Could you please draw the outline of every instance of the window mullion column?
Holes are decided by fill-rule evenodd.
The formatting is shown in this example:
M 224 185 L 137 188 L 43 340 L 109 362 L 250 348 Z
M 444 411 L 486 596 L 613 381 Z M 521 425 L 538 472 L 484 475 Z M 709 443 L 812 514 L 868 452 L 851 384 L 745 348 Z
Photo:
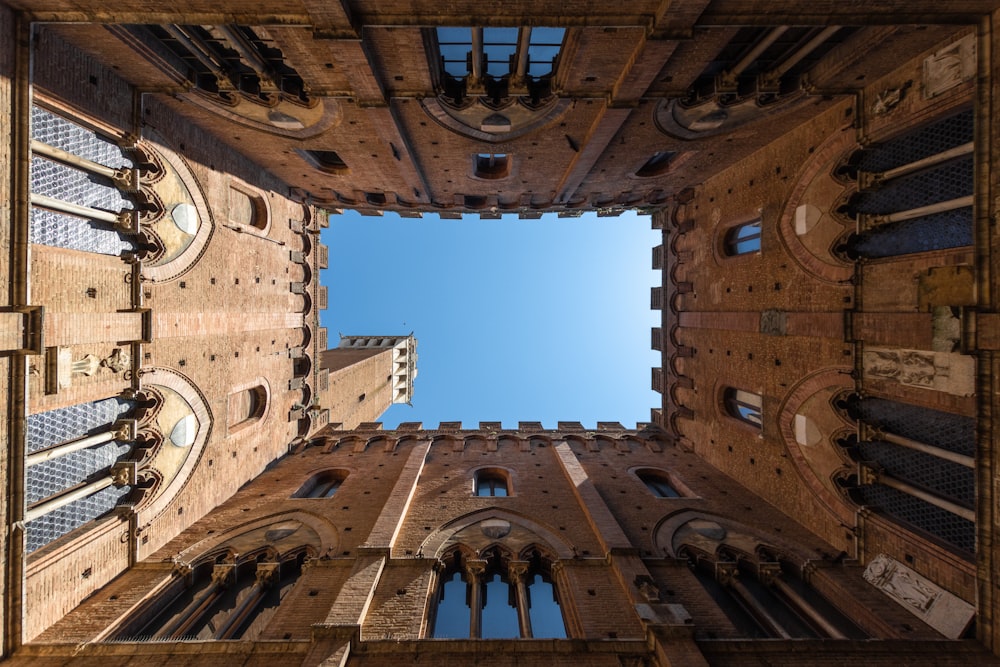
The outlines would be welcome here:
M 934 456 L 968 468 L 975 468 L 975 463 L 974 457 L 965 455 L 904 437 L 884 431 L 877 427 L 869 426 L 871 439 L 884 441 L 902 447 Z
M 762 582 L 772 587 L 800 613 L 805 616 L 821 630 L 829 639 L 845 639 L 849 638 L 833 625 L 809 602 L 783 580 L 779 565 L 775 563 L 769 563 L 760 565 L 760 577 Z
M 206 611 L 224 591 L 234 573 L 235 566 L 231 564 L 219 564 L 214 567 L 209 587 L 196 598 L 179 613 L 175 619 L 164 626 L 153 635 L 153 639 L 180 639 L 203 616 Z
M 470 638 L 477 639 L 481 637 L 482 603 L 482 594 L 483 576 L 486 570 L 487 560 L 468 560 L 465 568 L 470 590 Z
M 961 517 L 971 522 L 975 522 L 975 511 L 952 502 L 933 494 L 883 472 L 860 464 L 861 473 L 860 477 L 864 484 L 881 484 L 924 501 L 941 509 Z
M 515 70 L 512 74 L 510 84 L 511 88 L 522 87 L 524 82 L 527 71 L 531 33 L 531 27 L 520 27 L 518 37 L 517 52 Z
M 791 639 L 792 637 L 785 629 L 753 595 L 739 579 L 739 573 L 735 563 L 719 563 L 716 567 L 716 576 L 720 583 L 731 591 L 736 599 L 760 626 L 776 637 L 783 639 Z
M 90 496 L 112 485 L 119 487 L 135 485 L 137 466 L 135 462 L 129 461 L 123 461 L 103 470 L 106 475 L 87 484 L 78 485 L 41 501 L 28 508 L 25 513 L 25 521 L 31 521 L 82 498 Z
M 213 639 L 231 639 L 243 623 L 256 609 L 267 593 L 268 589 L 278 580 L 278 574 L 280 567 L 280 563 L 258 563 L 256 567 L 255 582 L 242 602 L 237 605 L 222 624 Z
M 514 587 L 520 634 L 521 638 L 533 638 L 529 611 L 529 607 L 525 579 L 530 564 L 526 561 L 510 561 L 508 568 L 508 574 L 510 582 Z
M 69 441 L 28 454 L 25 459 L 25 465 L 30 466 L 63 456 L 73 452 L 93 447 L 114 440 L 125 442 L 134 442 L 136 438 L 137 424 L 136 419 L 119 420 L 106 432 Z
M 472 57 L 469 86 L 471 88 L 480 86 L 483 78 L 483 28 L 472 28 Z

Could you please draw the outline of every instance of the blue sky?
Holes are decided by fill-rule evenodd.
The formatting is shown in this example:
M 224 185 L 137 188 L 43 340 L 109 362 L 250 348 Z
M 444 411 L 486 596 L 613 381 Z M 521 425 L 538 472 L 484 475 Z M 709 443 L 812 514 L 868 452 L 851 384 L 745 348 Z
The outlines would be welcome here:
M 650 409 L 659 406 L 660 396 L 650 389 L 651 367 L 659 365 L 659 355 L 650 349 L 650 328 L 659 325 L 657 311 L 650 311 L 650 288 L 659 282 L 659 273 L 651 270 L 651 249 L 660 242 L 659 232 L 650 229 L 649 217 L 629 212 L 617 218 L 585 214 L 580 218 L 561 218 L 549 213 L 540 220 L 522 220 L 509 215 L 500 220 L 480 220 L 476 215 L 460 220 L 441 220 L 433 213 L 418 219 L 404 219 L 387 211 L 383 217 L 363 217 L 351 211 L 333 216 L 321 239 L 330 247 L 329 267 L 320 278 L 329 291 L 328 308 L 320 317 L 334 346 L 340 333 L 362 335 L 415 334 L 418 340 L 418 370 L 412 405 L 393 405 L 381 418 L 387 429 L 403 421 L 421 421 L 428 429 L 441 421 L 459 421 L 473 429 L 482 421 L 501 421 L 506 428 L 516 427 L 518 421 L 539 421 L 547 428 L 555 428 L 557 421 L 578 421 L 591 428 L 599 421 L 620 421 L 627 427 L 650 420 Z

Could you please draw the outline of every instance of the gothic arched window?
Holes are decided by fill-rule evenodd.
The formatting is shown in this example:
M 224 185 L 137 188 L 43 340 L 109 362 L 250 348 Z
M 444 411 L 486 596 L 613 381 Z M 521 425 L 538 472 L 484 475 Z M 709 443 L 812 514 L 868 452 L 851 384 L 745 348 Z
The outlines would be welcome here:
M 457 550 L 442 560 L 437 579 L 437 593 L 430 614 L 431 618 L 429 636 L 433 638 L 476 638 L 492 639 L 515 638 L 566 638 L 567 632 L 556 585 L 552 577 L 552 564 L 535 552 L 526 560 L 515 560 L 493 549 L 479 558 L 466 558 Z
M 278 560 L 265 554 L 244 558 L 234 563 L 223 557 L 196 565 L 188 578 L 180 579 L 135 614 L 118 633 L 118 639 L 135 641 L 154 640 L 164 641 L 173 640 L 252 639 L 258 637 L 270 621 L 281 602 L 297 581 L 306 555 L 304 550 Z

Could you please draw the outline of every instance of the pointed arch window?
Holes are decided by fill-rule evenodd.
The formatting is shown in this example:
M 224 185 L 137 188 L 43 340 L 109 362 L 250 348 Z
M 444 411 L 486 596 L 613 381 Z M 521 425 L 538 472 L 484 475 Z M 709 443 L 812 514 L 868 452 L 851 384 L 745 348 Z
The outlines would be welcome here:
M 117 639 L 126 641 L 169 640 L 253 639 L 260 636 L 276 612 L 279 605 L 297 581 L 306 555 L 306 551 L 298 551 L 293 555 L 272 561 L 266 555 L 250 556 L 235 563 L 220 558 L 217 562 L 209 561 L 196 565 L 190 577 L 180 578 L 161 595 L 150 600 L 131 617 L 117 634 Z
M 723 242 L 723 251 L 726 256 L 737 256 L 761 252 L 761 222 L 759 218 L 755 220 L 731 227 L 726 230 Z
M 567 633 L 557 588 L 552 577 L 552 565 L 535 552 L 526 560 L 515 560 L 492 549 L 481 559 L 466 558 L 457 550 L 443 560 L 439 572 L 434 607 L 430 612 L 430 638 L 445 638 L 502 639 L 507 638 L 565 638 Z
M 758 429 L 762 428 L 762 398 L 760 394 L 730 387 L 724 391 L 724 406 L 726 411 L 730 416 Z

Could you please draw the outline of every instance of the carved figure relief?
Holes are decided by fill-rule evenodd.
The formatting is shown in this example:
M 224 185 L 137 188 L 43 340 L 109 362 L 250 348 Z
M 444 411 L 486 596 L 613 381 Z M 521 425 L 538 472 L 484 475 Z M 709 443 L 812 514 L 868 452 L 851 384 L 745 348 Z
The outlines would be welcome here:
M 870 348 L 864 351 L 864 375 L 866 379 L 894 381 L 904 385 L 939 391 L 956 395 L 973 395 L 975 364 L 972 357 L 956 353 L 892 348 Z

